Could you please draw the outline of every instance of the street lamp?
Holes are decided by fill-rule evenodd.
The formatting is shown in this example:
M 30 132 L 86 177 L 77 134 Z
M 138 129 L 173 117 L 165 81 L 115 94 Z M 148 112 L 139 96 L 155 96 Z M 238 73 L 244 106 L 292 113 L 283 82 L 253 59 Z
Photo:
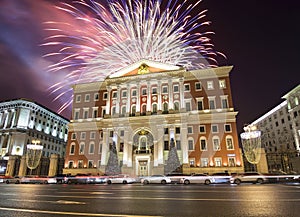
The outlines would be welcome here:
M 32 174 L 32 170 L 35 169 L 39 165 L 42 154 L 43 146 L 38 144 L 40 144 L 40 141 L 38 140 L 32 140 L 32 144 L 27 144 L 26 161 L 27 166 L 31 171 L 30 170 L 30 175 Z
M 240 134 L 242 140 L 242 144 L 245 156 L 249 163 L 256 165 L 259 163 L 261 156 L 261 131 L 257 130 L 256 126 L 252 125 L 247 125 L 249 126 L 244 127 L 244 132 Z

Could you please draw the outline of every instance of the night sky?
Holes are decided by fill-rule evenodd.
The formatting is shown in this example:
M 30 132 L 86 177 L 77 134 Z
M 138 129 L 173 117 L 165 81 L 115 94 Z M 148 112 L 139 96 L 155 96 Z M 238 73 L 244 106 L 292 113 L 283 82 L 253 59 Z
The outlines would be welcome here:
M 231 75 L 231 85 L 235 109 L 239 112 L 237 117 L 238 131 L 241 132 L 244 124 L 250 123 L 274 107 L 282 101 L 281 97 L 299 84 L 299 77 L 300 25 L 300 1 L 296 0 L 281 1 L 277 0 L 204 0 L 199 6 L 199 12 L 208 8 L 207 19 L 213 23 L 209 28 L 216 33 L 211 37 L 216 50 L 222 52 L 227 56 L 227 60 L 221 60 L 219 65 L 234 65 Z M 44 43 L 43 39 L 47 36 L 42 23 L 54 19 L 65 19 L 64 14 L 54 9 L 53 4 L 58 1 L 48 0 L 1 0 L 0 13 L 0 69 L 1 73 L 0 88 L 0 101 L 18 98 L 28 98 L 48 107 L 53 111 L 57 111 L 59 105 L 51 100 L 55 97 L 49 94 L 48 86 L 61 80 L 63 75 L 58 73 L 48 73 L 46 68 L 49 64 L 48 60 L 42 57 L 47 52 L 46 48 L 39 45 Z M 66 118 L 70 118 L 70 111 L 63 113 Z

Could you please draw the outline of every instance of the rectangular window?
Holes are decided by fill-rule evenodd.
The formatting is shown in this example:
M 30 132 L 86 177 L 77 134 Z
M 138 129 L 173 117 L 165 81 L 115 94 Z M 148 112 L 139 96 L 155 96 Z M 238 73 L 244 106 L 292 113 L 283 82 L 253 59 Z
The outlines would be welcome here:
M 97 118 L 98 116 L 98 109 L 94 109 L 93 112 L 93 118 Z
M 108 94 L 109 93 L 105 92 L 103 94 L 103 98 L 105 101 L 108 97 Z
M 173 91 L 174 93 L 179 92 L 179 86 L 178 85 L 174 85 L 173 87 Z
M 126 98 L 127 96 L 127 92 L 128 91 L 124 90 L 122 92 L 122 98 Z
M 191 102 L 185 102 L 186 111 L 191 111 Z
M 198 91 L 202 89 L 201 83 L 200 82 L 196 82 L 195 85 L 195 90 Z
M 68 168 L 74 168 L 74 162 L 73 161 L 69 161 L 68 164 Z
M 71 135 L 71 139 L 74 140 L 76 140 L 76 133 L 72 133 Z
M 213 81 L 207 81 L 207 89 L 210 90 L 214 89 L 214 85 Z
M 235 157 L 229 157 L 228 160 L 228 166 L 231 167 L 235 167 L 236 166 L 236 162 Z
M 81 101 L 81 95 L 77 95 L 76 98 L 76 103 L 80 103 Z
M 214 151 L 219 151 L 221 149 L 220 144 L 220 143 L 219 139 L 215 138 L 213 140 L 213 147 Z
M 120 132 L 120 136 L 123 137 L 124 135 L 124 130 L 121 130 Z
M 74 155 L 75 153 L 75 144 L 71 144 L 70 149 L 70 155 Z
M 215 99 L 209 99 L 209 109 L 216 109 L 215 103 Z
M 187 128 L 188 134 L 192 134 L 193 132 L 193 128 L 194 127 L 190 126 Z
M 83 168 L 83 160 L 78 160 L 78 168 Z
M 178 134 L 180 134 L 180 127 L 176 127 L 175 129 L 175 133 Z
M 85 97 L 85 102 L 89 102 L 90 100 L 90 94 L 86 94 Z
M 208 167 L 208 158 L 201 158 L 201 167 Z
M 214 157 L 214 162 L 216 167 L 221 167 L 222 165 L 222 158 L 216 157 L 215 159 Z
M 198 101 L 197 102 L 197 109 L 199 110 L 203 110 L 203 102 L 204 101 L 200 100 Z
M 110 138 L 111 137 L 113 137 L 113 131 L 109 131 Z
M 167 86 L 163 86 L 162 89 L 162 93 L 168 93 L 168 87 Z
M 169 141 L 164 141 L 164 150 L 169 150 Z
M 194 144 L 193 140 L 188 140 L 188 150 L 190 151 L 194 150 Z
M 82 155 L 84 154 L 85 144 L 83 143 L 81 143 L 79 147 L 79 154 Z
M 177 150 L 181 150 L 181 144 L 180 140 L 176 140 L 176 148 Z
M 212 129 L 211 127 L 213 133 L 218 133 L 218 125 L 212 125 Z
M 228 102 L 227 98 L 222 98 L 221 100 L 223 110 L 224 109 L 228 108 Z
M 89 115 L 89 111 L 88 110 L 84 110 L 84 119 L 87 119 Z
M 113 99 L 117 98 L 117 91 L 113 91 L 112 94 L 112 98 L 115 98 Z
M 164 128 L 164 134 L 169 134 L 169 132 L 168 128 Z
M 135 90 L 132 90 L 132 96 L 137 96 L 137 90 L 133 89 Z
M 88 163 L 88 168 L 93 168 L 93 160 L 89 160 Z
M 200 125 L 199 128 L 199 132 L 201 133 L 205 133 L 206 132 L 205 125 Z
M 142 95 L 147 95 L 147 90 L 148 89 L 144 88 L 142 90 Z
M 90 143 L 89 146 L 89 154 L 94 154 L 95 144 L 94 143 Z
M 233 150 L 234 148 L 232 138 L 226 138 L 226 142 L 227 150 Z
M 195 159 L 194 158 L 190 158 L 189 161 L 190 167 L 195 167 Z
M 124 148 L 124 143 L 122 142 L 120 142 L 120 152 L 123 152 Z
M 201 151 L 207 151 L 207 144 L 205 139 L 200 139 L 200 145 Z
M 74 111 L 74 120 L 78 120 L 79 118 L 79 111 Z
M 226 132 L 231 132 L 231 124 L 226 124 L 224 125 L 225 131 Z
M 157 94 L 157 87 L 153 87 L 152 90 L 152 94 Z
M 220 79 L 219 82 L 219 88 L 221 89 L 225 89 L 226 87 L 226 80 L 224 79 Z
M 81 141 L 82 140 L 86 139 L 86 132 L 81 132 L 80 137 Z
M 184 91 L 189 92 L 190 90 L 190 84 L 184 84 Z
M 96 135 L 95 137 L 96 133 L 94 132 L 90 132 L 90 139 L 95 139 Z
M 98 101 L 99 99 L 99 93 L 95 93 L 94 96 L 94 101 Z

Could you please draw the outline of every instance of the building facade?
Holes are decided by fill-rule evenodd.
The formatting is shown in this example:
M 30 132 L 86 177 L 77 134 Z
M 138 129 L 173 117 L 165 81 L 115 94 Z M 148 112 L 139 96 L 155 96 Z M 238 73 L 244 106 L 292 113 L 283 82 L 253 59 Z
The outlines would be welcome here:
M 38 144 L 43 146 L 42 158 L 50 158 L 53 154 L 63 158 L 65 155 L 65 151 L 67 142 L 68 128 L 68 120 L 43 106 L 37 103 L 27 99 L 17 99 L 15 100 L 4 101 L 0 103 L 0 159 L 5 162 L 6 161 L 11 164 L 10 168 L 7 167 L 6 173 L 10 175 L 26 175 L 26 170 L 20 171 L 20 174 L 15 169 L 15 163 L 20 161 L 22 157 L 26 158 L 27 148 L 27 144 Z M 20 170 L 20 164 L 16 167 Z M 26 169 L 26 164 L 22 167 Z
M 118 162 L 121 172 L 138 176 L 166 173 L 165 168 L 170 161 L 168 157 L 170 149 L 175 145 L 182 173 L 197 173 L 201 172 L 210 173 L 223 171 L 236 172 L 243 171 L 243 162 L 238 142 L 236 126 L 236 117 L 237 113 L 234 109 L 231 94 L 229 75 L 232 66 L 190 71 L 180 67 L 146 60 L 142 60 L 119 71 L 100 82 L 73 85 L 74 95 L 72 113 L 72 119 L 69 125 L 69 132 L 64 173 L 85 173 L 100 174 L 105 172 L 109 163 L 109 157 L 114 153 L 110 151 L 115 147 L 117 154 Z
M 283 171 L 289 173 L 293 171 L 300 172 L 300 160 L 299 156 L 300 150 L 299 144 L 300 126 L 299 128 L 300 120 L 300 108 L 299 104 L 300 100 L 300 85 L 281 98 L 285 99 L 284 101 L 256 120 L 251 124 L 256 126 L 262 132 L 261 139 L 262 146 L 265 150 L 268 166 L 269 172 L 278 171 Z

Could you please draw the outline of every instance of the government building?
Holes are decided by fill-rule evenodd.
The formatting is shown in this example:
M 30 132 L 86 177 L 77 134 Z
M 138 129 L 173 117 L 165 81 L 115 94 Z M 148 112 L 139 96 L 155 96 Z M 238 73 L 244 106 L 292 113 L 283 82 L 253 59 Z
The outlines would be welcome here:
M 264 148 L 265 153 L 269 172 L 284 171 L 282 172 L 290 173 L 295 172 L 300 173 L 300 84 L 282 97 L 283 101 L 272 109 L 251 123 L 252 126 L 256 126 L 261 132 L 261 140 L 262 148 Z
M 99 82 L 77 84 L 73 86 L 74 95 L 72 109 L 72 116 L 69 126 L 68 139 L 64 169 L 64 173 L 105 174 L 112 154 L 116 154 L 117 162 L 114 166 L 119 168 L 121 173 L 139 176 L 170 173 L 165 168 L 175 159 L 170 159 L 169 153 L 171 149 L 175 148 L 180 165 L 175 167 L 173 172 L 194 173 L 211 173 L 228 171 L 232 173 L 243 172 L 244 168 L 241 150 L 239 146 L 236 124 L 237 113 L 234 109 L 231 93 L 229 76 L 233 66 L 228 66 L 195 70 L 190 71 L 178 66 L 169 65 L 147 60 L 142 60 L 134 64 L 130 65 L 111 75 L 104 80 Z
M 38 103 L 28 99 L 24 99 L 9 100 L 0 102 L 0 174 L 5 174 L 11 176 L 23 176 L 32 173 L 32 174 L 47 175 L 49 174 L 50 161 L 53 157 L 54 167 L 50 174 L 51 175 L 55 175 L 58 171 L 58 162 L 60 158 L 62 162 L 66 151 L 69 119 L 68 120 Z M 29 159 L 25 157 L 28 152 L 27 145 L 30 144 L 39 145 L 42 147 L 41 162 L 35 170 L 30 172 L 27 163 Z

